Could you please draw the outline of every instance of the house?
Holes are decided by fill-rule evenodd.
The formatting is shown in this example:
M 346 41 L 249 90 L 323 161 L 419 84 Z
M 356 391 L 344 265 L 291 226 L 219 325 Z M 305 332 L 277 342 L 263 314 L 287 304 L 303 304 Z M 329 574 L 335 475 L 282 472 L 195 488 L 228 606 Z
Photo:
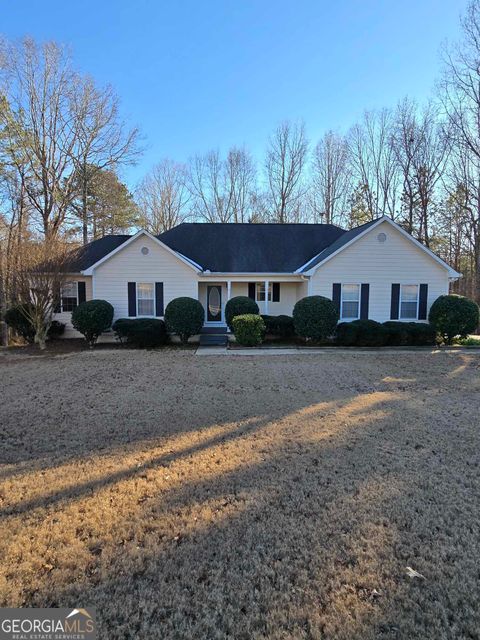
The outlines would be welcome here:
M 82 300 L 105 299 L 114 306 L 115 318 L 163 316 L 166 305 L 174 298 L 188 296 L 199 300 L 205 308 L 205 326 L 225 327 L 225 304 L 232 296 L 248 296 L 256 300 L 262 314 L 292 314 L 295 303 L 305 296 L 320 295 L 333 299 L 339 310 L 341 321 L 368 318 L 382 322 L 392 319 L 406 321 L 426 321 L 430 306 L 437 297 L 449 292 L 449 283 L 462 276 L 389 218 L 385 216 L 348 231 L 330 224 L 230 224 L 184 223 L 156 237 L 143 230 L 133 235 L 112 235 L 94 241 L 72 252 L 67 284 L 63 287 L 59 312 L 55 318 L 67 324 L 66 337 L 78 336 L 70 324 L 70 313 Z

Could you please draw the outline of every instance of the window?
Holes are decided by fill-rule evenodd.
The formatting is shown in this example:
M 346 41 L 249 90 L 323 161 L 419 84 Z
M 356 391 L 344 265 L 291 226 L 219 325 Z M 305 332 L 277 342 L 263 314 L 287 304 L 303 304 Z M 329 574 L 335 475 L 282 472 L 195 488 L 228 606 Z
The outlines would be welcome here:
M 260 282 L 256 283 L 256 301 L 264 302 L 265 300 L 265 282 Z M 272 301 L 272 284 L 273 283 L 269 282 L 268 291 L 268 302 Z
M 400 319 L 417 319 L 418 311 L 418 292 L 419 288 L 418 285 L 401 285 L 400 290 Z
M 154 316 L 155 298 L 154 287 L 154 283 L 137 283 L 136 289 L 137 291 L 137 312 L 139 316 Z
M 341 319 L 359 319 L 359 308 L 360 284 L 342 284 L 341 301 Z
M 61 289 L 61 299 L 60 312 L 72 312 L 78 305 L 78 283 L 74 281 L 70 282 L 65 282 Z

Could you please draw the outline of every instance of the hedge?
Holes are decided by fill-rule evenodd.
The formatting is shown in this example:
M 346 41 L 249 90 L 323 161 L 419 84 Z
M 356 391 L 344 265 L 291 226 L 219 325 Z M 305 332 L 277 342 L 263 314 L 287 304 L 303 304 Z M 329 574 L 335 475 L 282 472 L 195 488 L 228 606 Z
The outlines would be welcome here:
M 225 308 L 225 320 L 230 330 L 233 330 L 233 318 L 239 315 L 252 314 L 259 314 L 259 308 L 256 302 L 251 298 L 244 296 L 236 296 L 227 301 Z
M 304 338 L 319 341 L 324 340 L 329 337 L 334 333 L 339 317 L 337 309 L 334 303 L 330 299 L 320 296 L 308 296 L 298 301 L 295 305 L 293 311 L 293 317 L 295 332 L 300 336 Z
M 477 330 L 479 323 L 479 307 L 476 302 L 466 297 L 452 294 L 438 297 L 432 305 L 429 314 L 429 321 L 447 344 L 451 344 L 456 336 L 463 338 Z
M 258 345 L 262 342 L 265 331 L 265 324 L 261 316 L 254 314 L 245 314 L 243 315 L 235 316 L 233 320 L 233 329 L 236 340 L 239 344 L 246 346 L 254 346 Z
M 168 337 L 164 320 L 156 318 L 143 318 L 133 319 L 123 318 L 118 320 L 113 324 L 112 328 L 120 342 L 125 342 L 139 348 L 154 348 L 164 345 L 167 341 Z
M 347 323 L 341 323 L 337 326 L 335 335 L 337 343 L 343 346 L 384 346 L 387 342 L 387 331 L 381 324 L 373 320 L 357 320 Z
M 25 305 L 17 304 L 7 309 L 4 315 L 4 319 L 7 325 L 19 336 L 29 343 L 33 343 L 35 335 L 35 329 L 30 321 L 22 311 L 22 308 L 26 308 Z
M 283 338 L 292 337 L 295 333 L 293 317 L 286 315 L 271 316 L 269 315 L 262 315 L 265 325 L 267 334 L 278 336 Z
M 165 323 L 168 331 L 177 334 L 180 338 L 182 343 L 186 344 L 191 336 L 199 334 L 203 326 L 205 314 L 203 306 L 199 301 L 189 297 L 180 297 L 170 301 L 165 310 Z

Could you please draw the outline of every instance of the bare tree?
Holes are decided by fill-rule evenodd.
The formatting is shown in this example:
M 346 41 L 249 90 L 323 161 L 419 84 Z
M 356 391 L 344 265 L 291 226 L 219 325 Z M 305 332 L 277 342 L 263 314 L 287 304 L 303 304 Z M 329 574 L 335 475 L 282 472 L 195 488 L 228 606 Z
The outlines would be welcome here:
M 391 141 L 393 121 L 391 110 L 383 109 L 379 111 L 366 111 L 361 122 L 353 126 L 349 133 L 348 140 L 353 177 L 356 184 L 360 185 L 364 193 L 371 219 L 384 215 L 395 218 L 398 202 L 398 170 L 396 158 Z
M 97 173 L 117 169 L 122 165 L 133 164 L 141 153 L 138 128 L 128 128 L 119 116 L 119 98 L 110 86 L 100 89 L 96 87 L 92 79 L 86 78 L 79 86 L 77 91 L 73 93 L 73 104 L 77 133 L 77 142 L 75 152 L 72 158 L 75 172 L 75 181 L 78 188 L 77 197 L 70 204 L 82 223 L 82 236 L 84 245 L 88 242 L 90 214 L 88 203 L 89 184 L 94 181 Z
M 222 160 L 218 151 L 211 151 L 204 155 L 197 155 L 190 162 L 188 174 L 188 185 L 193 201 L 192 212 L 195 217 L 211 222 L 243 222 L 248 220 L 251 212 L 252 197 L 256 189 L 256 170 L 250 154 L 244 149 L 233 148 L 229 151 L 226 161 Z
M 141 181 L 136 190 L 136 200 L 141 213 L 142 224 L 147 230 L 156 235 L 164 232 L 185 221 L 188 216 L 188 205 L 190 197 L 186 184 L 186 168 L 168 159 L 164 159 L 152 169 L 150 173 Z
M 351 185 L 349 165 L 348 147 L 345 138 L 329 130 L 318 143 L 315 148 L 312 166 L 312 196 L 311 200 L 314 219 L 329 224 L 337 224 L 341 222 L 346 211 L 348 197 Z
M 471 0 L 462 22 L 463 39 L 456 46 L 444 49 L 444 72 L 440 89 L 440 97 L 449 123 L 448 134 L 454 150 L 452 155 L 455 179 L 450 191 L 455 190 L 457 186 L 456 182 L 463 185 L 466 191 L 465 205 L 469 216 L 471 240 L 475 264 L 475 282 L 476 298 L 480 301 L 480 238 L 479 234 L 480 222 L 480 52 L 480 0 Z
M 35 343 L 43 350 L 46 346 L 47 334 L 53 318 L 53 314 L 58 302 L 68 263 L 67 246 L 62 240 L 55 239 L 41 242 L 31 242 L 22 244 L 22 252 L 15 271 L 15 277 L 10 282 L 11 289 L 8 293 L 9 300 L 19 304 L 19 308 L 25 317 L 31 324 L 35 331 Z
M 306 138 L 304 124 L 300 123 L 293 124 L 286 121 L 279 125 L 269 140 L 265 164 L 266 177 L 268 186 L 270 203 L 270 216 L 273 221 L 280 223 L 292 222 L 300 220 L 303 214 L 302 208 L 305 204 L 304 199 L 307 190 L 304 177 L 308 151 L 308 144 Z
M 74 116 L 75 93 L 78 89 L 79 79 L 72 69 L 70 59 L 65 49 L 52 42 L 39 46 L 32 39 L 25 39 L 19 46 L 3 45 L 3 74 L 9 98 L 9 111 L 0 110 L 0 117 L 9 137 L 9 151 L 11 165 L 24 172 L 24 185 L 29 200 L 37 216 L 46 239 L 51 240 L 57 236 L 64 222 L 72 195 L 73 178 L 72 163 L 78 141 L 78 124 Z

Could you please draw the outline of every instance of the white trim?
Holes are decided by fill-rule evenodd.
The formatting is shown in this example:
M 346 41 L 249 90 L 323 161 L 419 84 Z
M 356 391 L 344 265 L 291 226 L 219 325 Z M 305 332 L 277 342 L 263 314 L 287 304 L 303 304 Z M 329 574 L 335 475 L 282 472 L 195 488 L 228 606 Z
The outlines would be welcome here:
M 261 280 L 255 282 L 255 302 L 262 302 L 267 303 L 273 301 L 273 283 L 269 280 Z M 258 288 L 257 290 L 257 285 L 263 285 L 265 289 L 265 299 L 263 300 L 259 299 L 257 294 Z M 268 300 L 268 296 L 269 292 L 271 300 Z M 270 292 L 269 291 L 270 287 Z
M 143 235 L 149 238 L 153 241 L 157 243 L 175 257 L 197 273 L 201 268 L 197 269 L 192 262 L 173 250 L 157 238 L 145 230 L 141 230 L 138 232 L 98 261 L 80 273 L 85 276 L 92 275 L 95 269 Z
M 65 310 L 63 308 L 63 298 L 68 297 L 72 298 L 75 296 L 64 296 L 63 291 L 64 285 L 70 283 L 76 285 L 76 307 L 80 306 L 79 305 L 78 281 L 79 280 L 65 280 L 60 287 L 60 298 L 59 303 L 60 311 L 57 313 L 72 313 L 73 309 Z
M 419 310 L 419 302 L 420 288 L 420 284 L 416 283 L 400 283 L 399 300 L 399 306 L 398 319 L 401 321 L 407 321 L 418 320 Z M 402 286 L 417 286 L 416 312 L 414 317 L 402 317 Z M 427 308 L 428 306 L 428 300 L 427 302 Z M 410 300 L 406 302 L 411 302 Z
M 319 267 L 323 265 L 338 254 L 384 222 L 386 222 L 392 226 L 442 266 L 446 268 L 451 278 L 458 279 L 463 275 L 456 271 L 445 262 L 407 232 L 390 218 L 386 215 L 376 220 L 373 224 L 368 227 L 342 246 L 316 265 L 304 272 L 307 275 L 314 275 Z M 311 259 L 304 265 L 294 272 L 301 273 L 309 264 L 320 256 L 322 252 L 328 250 L 328 246 L 324 250 Z
M 353 282 L 349 282 L 345 283 L 340 283 L 341 288 L 340 305 L 340 321 L 352 321 L 360 319 L 361 292 L 361 284 Z M 343 287 L 348 285 L 353 286 L 358 286 L 357 313 L 357 317 L 343 317 Z M 355 302 L 354 300 L 346 301 L 347 302 Z

